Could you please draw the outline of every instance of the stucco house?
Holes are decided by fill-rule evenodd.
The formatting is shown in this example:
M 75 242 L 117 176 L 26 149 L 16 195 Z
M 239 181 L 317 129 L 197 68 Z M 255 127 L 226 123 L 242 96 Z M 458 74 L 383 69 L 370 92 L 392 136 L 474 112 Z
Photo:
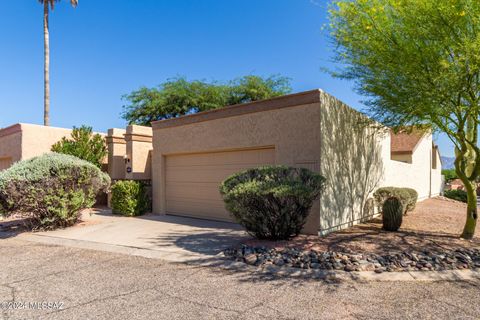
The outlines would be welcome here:
M 154 122 L 152 128 L 132 125 L 124 129 L 110 129 L 106 136 L 108 151 L 108 171 L 113 180 L 128 179 L 151 181 L 152 188 L 153 213 L 178 215 L 204 219 L 232 221 L 232 217 L 226 210 L 218 189 L 220 183 L 231 174 L 252 167 L 275 164 L 302 167 L 318 172 L 327 178 L 327 188 L 320 198 L 314 203 L 303 232 L 310 234 L 325 234 L 371 218 L 375 214 L 372 193 L 380 186 L 411 187 L 418 191 L 420 200 L 440 194 L 442 187 L 441 164 L 438 148 L 434 145 L 430 131 L 401 132 L 396 134 L 319 89 L 300 93 Z M 71 130 L 25 124 L 17 124 L 0 130 L 0 169 L 8 167 L 11 163 L 48 152 L 52 144 L 70 134 Z
M 66 136 L 70 136 L 71 132 L 71 129 L 48 127 L 40 125 L 22 123 L 18 123 L 8 127 L 0 129 L 0 170 L 8 168 L 15 162 L 31 158 L 50 151 L 52 145 Z
M 373 191 L 380 186 L 399 186 L 412 187 L 418 191 L 420 200 L 439 194 L 441 190 L 441 165 L 437 147 L 432 143 L 432 135 L 427 131 L 422 132 L 394 134 L 338 100 L 319 89 L 300 93 L 159 121 L 153 123 L 152 177 L 153 191 L 153 212 L 159 214 L 170 214 L 225 221 L 232 220 L 224 205 L 218 190 L 219 183 L 230 175 L 244 169 L 263 165 L 278 164 L 308 168 L 321 174 L 327 178 L 327 189 L 311 210 L 304 232 L 311 234 L 323 234 L 352 225 L 375 214 L 371 198 Z

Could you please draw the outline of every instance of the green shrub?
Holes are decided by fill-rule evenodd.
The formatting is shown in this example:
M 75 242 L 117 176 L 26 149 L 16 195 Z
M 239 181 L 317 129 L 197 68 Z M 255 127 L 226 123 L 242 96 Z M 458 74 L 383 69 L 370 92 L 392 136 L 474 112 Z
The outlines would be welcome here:
M 413 189 L 409 188 L 389 187 L 383 187 L 377 189 L 374 193 L 374 198 L 376 202 L 379 212 L 381 212 L 383 207 L 384 202 L 389 198 L 394 197 L 398 198 L 402 202 L 402 206 L 405 210 L 404 214 L 411 211 L 415 208 L 418 197 L 418 193 Z
M 445 177 L 445 181 L 448 182 L 457 178 L 458 178 L 457 174 L 455 169 L 443 169 L 441 172 L 444 177 Z
M 228 178 L 221 184 L 220 189 L 228 211 L 230 211 L 237 222 L 244 226 L 249 233 L 260 239 L 288 239 L 299 234 L 306 221 L 309 212 L 314 200 L 318 198 L 324 187 L 325 178 L 318 174 L 306 169 L 277 166 L 267 166 L 245 170 L 233 175 Z
M 395 197 L 389 197 L 383 204 L 382 211 L 383 229 L 387 231 L 397 231 L 401 226 L 403 218 L 403 214 L 404 210 L 402 203 L 399 198 Z
M 45 229 L 51 229 L 59 227 L 66 227 L 74 224 L 77 220 L 81 209 L 91 207 L 95 202 L 97 194 L 108 189 L 110 182 L 110 178 L 93 164 L 70 155 L 51 153 L 16 163 L 7 170 L 0 172 L 0 206 L 4 216 L 14 213 L 20 213 L 26 217 L 30 227 L 34 229 L 40 228 Z
M 70 138 L 63 137 L 60 141 L 56 143 L 52 146 L 51 151 L 58 153 L 72 155 L 94 164 L 99 168 L 101 168 L 103 160 L 107 155 L 107 149 L 104 137 L 98 134 L 94 134 L 91 127 L 83 126 L 79 128 L 74 127 Z
M 406 212 L 410 212 L 414 210 L 416 206 L 416 204 L 418 200 L 418 193 L 415 189 L 409 188 L 403 188 L 408 194 L 409 192 L 409 200 L 406 206 L 405 211 Z
M 463 202 L 467 203 L 467 195 L 466 191 L 462 190 L 445 190 L 444 192 L 444 196 L 448 198 Z
M 150 200 L 146 192 L 144 184 L 140 181 L 127 180 L 114 183 L 111 189 L 112 195 L 111 201 L 113 213 L 120 214 L 127 216 L 136 216 L 144 214 L 150 210 Z

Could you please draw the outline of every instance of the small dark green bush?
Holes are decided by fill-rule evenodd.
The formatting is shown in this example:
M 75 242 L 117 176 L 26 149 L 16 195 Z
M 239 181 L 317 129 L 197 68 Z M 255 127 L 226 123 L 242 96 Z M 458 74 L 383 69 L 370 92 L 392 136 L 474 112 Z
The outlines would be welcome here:
M 399 198 L 395 197 L 390 197 L 384 202 L 382 210 L 383 224 L 383 229 L 387 231 L 397 231 L 401 226 L 403 218 L 403 213 L 404 211 L 402 203 Z
M 128 216 L 136 216 L 144 214 L 150 210 L 150 199 L 146 192 L 144 183 L 132 180 L 126 180 L 114 183 L 111 189 L 112 194 L 111 203 L 113 213 Z
M 52 153 L 16 163 L 7 170 L 0 172 L 0 212 L 7 216 L 13 213 L 19 213 L 26 217 L 26 221 L 32 229 L 53 229 L 59 227 L 65 227 L 73 225 L 78 219 L 81 209 L 93 206 L 97 195 L 102 191 L 106 191 L 110 183 L 110 178 L 93 164 L 70 155 Z
M 463 202 L 467 203 L 467 195 L 466 191 L 462 190 L 445 190 L 444 192 L 444 196 L 448 198 Z
M 394 197 L 398 198 L 402 202 L 402 206 L 404 209 L 404 215 L 411 211 L 415 208 L 418 197 L 418 193 L 413 189 L 409 188 L 389 187 L 383 187 L 377 189 L 374 193 L 374 198 L 378 208 L 379 212 L 381 212 L 383 207 L 384 202 L 389 198 Z
M 266 166 L 247 170 L 233 175 L 225 180 L 220 187 L 220 191 L 226 204 L 227 211 L 231 212 L 236 221 L 245 227 L 249 233 L 260 239 L 288 239 L 299 234 L 305 223 L 314 200 L 318 198 L 324 187 L 325 178 L 318 174 L 306 169 L 288 167 L 284 166 Z

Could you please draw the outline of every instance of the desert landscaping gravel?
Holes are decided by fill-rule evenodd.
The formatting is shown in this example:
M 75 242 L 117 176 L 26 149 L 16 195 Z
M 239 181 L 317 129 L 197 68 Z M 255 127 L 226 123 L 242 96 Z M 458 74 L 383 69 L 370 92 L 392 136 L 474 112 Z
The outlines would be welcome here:
M 281 250 L 269 249 L 262 247 L 250 247 L 245 245 L 239 248 L 226 249 L 224 252 L 225 256 L 233 260 L 244 262 L 249 265 L 261 266 L 272 265 L 304 269 L 339 270 L 350 272 L 357 271 L 373 271 L 380 273 L 386 271 L 391 272 L 414 271 L 437 271 L 470 269 L 477 270 L 480 266 L 480 250 L 475 248 L 469 249 L 460 248 L 455 250 L 443 250 L 439 248 L 435 251 L 407 252 L 393 253 L 385 255 L 337 252 L 320 252 L 313 250 L 306 251 L 293 248 L 288 248 Z

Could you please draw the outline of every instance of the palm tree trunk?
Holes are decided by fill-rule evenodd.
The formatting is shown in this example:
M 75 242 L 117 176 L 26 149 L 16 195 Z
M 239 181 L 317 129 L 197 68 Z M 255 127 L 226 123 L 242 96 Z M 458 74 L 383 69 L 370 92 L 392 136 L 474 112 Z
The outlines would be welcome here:
M 49 120 L 50 104 L 50 94 L 49 73 L 49 27 L 48 23 L 49 9 L 48 5 L 50 4 L 45 0 L 44 3 L 44 60 L 44 125 L 49 127 L 50 118 Z

